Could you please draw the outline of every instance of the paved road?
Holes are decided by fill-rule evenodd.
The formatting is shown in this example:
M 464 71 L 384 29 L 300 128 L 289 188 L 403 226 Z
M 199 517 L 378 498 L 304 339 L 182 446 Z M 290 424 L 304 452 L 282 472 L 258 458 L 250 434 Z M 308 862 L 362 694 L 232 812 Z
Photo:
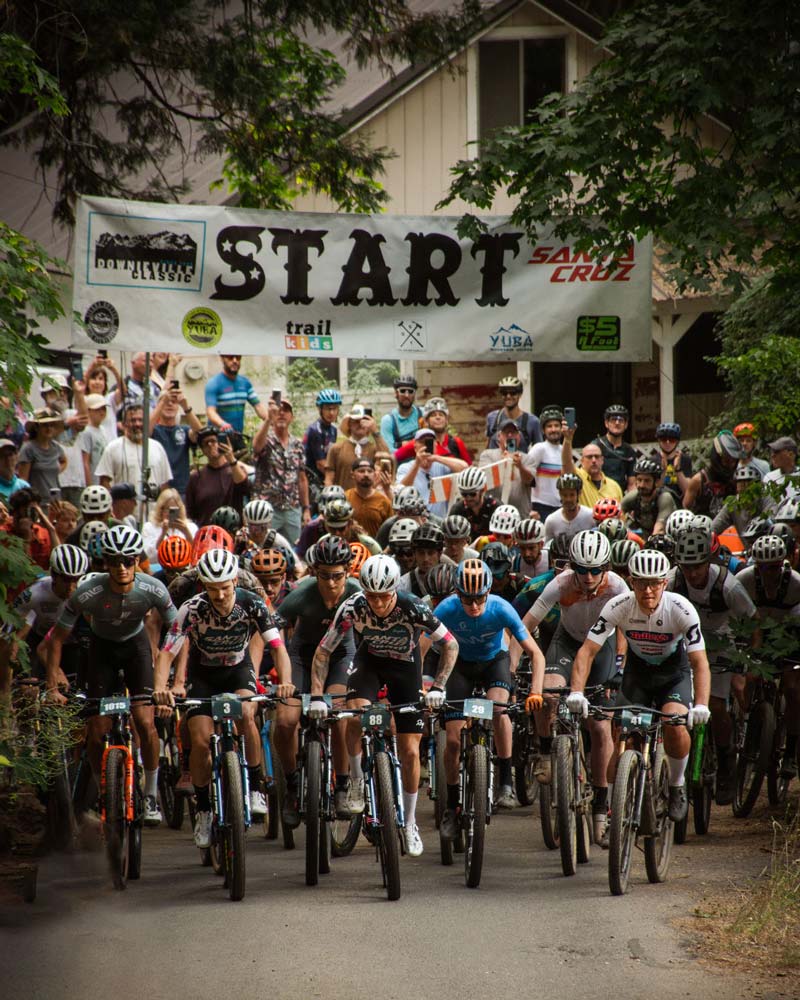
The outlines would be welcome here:
M 210 869 L 200 867 L 188 829 L 145 831 L 143 878 L 119 894 L 108 886 L 102 854 L 83 853 L 43 863 L 36 903 L 0 908 L 0 979 L 5 997 L 31 996 L 39 1000 L 92 996 L 141 996 L 148 1000 L 267 995 L 283 1000 L 369 996 L 386 1000 L 539 994 L 565 998 L 606 996 L 623 999 L 706 997 L 718 990 L 729 1000 L 753 996 L 746 983 L 728 975 L 723 980 L 692 959 L 672 922 L 691 910 L 700 848 L 678 847 L 669 883 L 649 886 L 641 857 L 635 859 L 633 883 L 627 897 L 611 898 L 607 883 L 606 855 L 599 852 L 572 880 L 562 877 L 557 853 L 545 851 L 532 809 L 496 816 L 489 829 L 484 876 L 479 890 L 466 890 L 461 866 L 441 867 L 428 801 L 421 808 L 426 853 L 419 859 L 402 861 L 403 897 L 392 904 L 384 898 L 373 853 L 363 839 L 351 858 L 334 860 L 332 872 L 315 889 L 304 886 L 302 832 L 292 853 L 250 831 L 246 899 L 233 904 Z

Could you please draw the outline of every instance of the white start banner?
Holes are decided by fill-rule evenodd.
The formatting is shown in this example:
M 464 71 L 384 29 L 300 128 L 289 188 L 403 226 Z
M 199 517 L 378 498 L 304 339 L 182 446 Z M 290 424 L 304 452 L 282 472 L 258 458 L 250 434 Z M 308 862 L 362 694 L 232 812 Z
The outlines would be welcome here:
M 488 231 L 474 241 L 458 238 L 455 217 L 291 213 L 84 197 L 79 202 L 74 248 L 74 308 L 85 323 L 74 327 L 73 346 L 192 353 L 341 356 L 375 359 L 398 358 L 551 362 L 649 360 L 651 353 L 651 238 L 635 243 L 611 265 L 544 234 L 534 245 L 504 217 L 488 218 Z

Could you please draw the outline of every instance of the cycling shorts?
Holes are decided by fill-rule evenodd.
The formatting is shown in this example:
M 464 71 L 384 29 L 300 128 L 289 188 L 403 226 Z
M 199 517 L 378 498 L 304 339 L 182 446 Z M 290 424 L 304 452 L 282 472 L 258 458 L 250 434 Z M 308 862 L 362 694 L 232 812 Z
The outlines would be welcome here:
M 560 675 L 569 686 L 575 657 L 582 644 L 568 633 L 560 621 L 546 653 L 546 675 Z M 616 647 L 615 636 L 611 635 L 603 644 L 595 657 L 585 687 L 606 683 L 616 674 Z M 548 686 L 546 678 L 544 686 Z
M 257 693 L 255 672 L 248 653 L 241 662 L 231 667 L 219 668 L 193 664 L 190 656 L 187 692 L 189 698 L 207 698 L 226 693 L 233 693 L 244 690 L 253 694 Z M 210 702 L 197 706 L 193 706 L 186 712 L 187 718 L 202 716 L 212 717 Z
M 310 693 L 311 687 L 311 666 L 313 650 L 308 656 L 297 650 L 290 650 L 289 655 L 292 669 L 291 679 L 296 689 L 302 693 Z M 325 684 L 325 692 L 333 685 L 347 686 L 348 682 L 348 672 L 353 664 L 350 656 L 341 656 L 336 659 L 331 659 Z
M 63 673 L 68 677 L 75 677 L 73 690 L 82 690 L 85 685 L 86 661 L 85 651 L 79 643 L 71 642 L 62 646 L 61 661 L 60 665 Z M 38 657 L 37 648 L 46 637 L 30 632 L 24 641 L 28 649 L 30 668 L 30 676 L 40 681 L 46 680 L 46 663 Z
M 374 656 L 362 645 L 356 653 L 348 680 L 348 687 L 353 693 L 351 697 L 376 702 L 379 689 L 386 685 L 389 704 L 403 704 L 419 701 L 422 684 L 422 672 L 420 659 L 417 650 L 414 662 Z M 393 713 L 397 733 L 415 733 L 421 735 L 423 726 L 422 712 Z
M 501 650 L 489 661 L 467 661 L 459 657 L 448 679 L 446 687 L 446 700 L 451 701 L 461 701 L 472 696 L 476 687 L 482 687 L 487 693 L 493 686 L 510 692 L 513 688 L 509 654 L 507 650 Z M 463 719 L 463 714 L 456 709 L 448 708 L 445 713 L 445 722 Z
M 622 687 L 616 698 L 616 705 L 635 704 L 660 709 L 669 702 L 679 703 L 689 708 L 692 704 L 693 689 L 691 669 L 685 647 L 681 644 L 678 650 L 663 664 L 657 668 L 637 657 L 629 650 L 623 676 Z M 666 664 L 670 664 L 667 669 L 662 669 Z
M 131 696 L 153 694 L 154 669 L 151 644 L 146 630 L 142 629 L 133 636 L 122 641 L 109 640 L 92 633 L 89 640 L 87 678 L 87 693 L 90 698 L 106 697 L 120 692 L 126 687 Z M 120 675 L 124 676 L 124 686 L 120 681 Z

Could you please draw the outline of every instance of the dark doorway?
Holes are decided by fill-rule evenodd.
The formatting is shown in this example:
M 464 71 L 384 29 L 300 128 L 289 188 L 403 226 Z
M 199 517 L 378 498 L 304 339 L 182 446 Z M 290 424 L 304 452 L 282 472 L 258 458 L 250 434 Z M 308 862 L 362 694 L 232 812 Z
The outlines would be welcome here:
M 575 440 L 576 447 L 581 447 L 605 431 L 603 413 L 610 403 L 622 403 L 630 409 L 630 363 L 545 363 L 533 365 L 534 409 L 536 413 L 549 403 L 576 408 L 578 429 Z

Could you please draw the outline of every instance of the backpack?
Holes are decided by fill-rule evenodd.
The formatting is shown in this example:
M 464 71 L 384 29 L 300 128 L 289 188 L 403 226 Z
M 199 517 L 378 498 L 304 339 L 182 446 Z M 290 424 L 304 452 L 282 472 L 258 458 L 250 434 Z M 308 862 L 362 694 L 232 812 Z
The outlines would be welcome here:
M 728 606 L 724 599 L 724 582 L 730 572 L 727 568 L 721 567 L 717 578 L 710 590 L 707 604 L 694 604 L 698 609 L 714 613 L 721 613 L 728 610 Z M 687 584 L 680 568 L 676 568 L 675 582 L 672 590 L 692 603 L 696 603 L 689 597 Z
M 390 416 L 392 423 L 392 428 L 395 439 L 400 445 L 412 440 L 416 431 L 407 432 L 405 436 L 401 434 L 396 412 L 392 409 Z M 422 409 L 417 405 L 413 403 L 413 409 L 419 422 L 422 416 Z

